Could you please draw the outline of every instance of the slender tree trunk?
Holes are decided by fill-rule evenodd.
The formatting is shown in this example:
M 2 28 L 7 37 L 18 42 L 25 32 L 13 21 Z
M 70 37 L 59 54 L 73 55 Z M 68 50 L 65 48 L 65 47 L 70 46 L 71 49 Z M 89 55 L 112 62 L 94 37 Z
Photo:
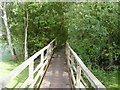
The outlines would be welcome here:
M 25 50 L 24 53 L 25 51 L 24 60 L 28 59 L 28 54 L 27 41 L 27 37 L 28 25 L 28 11 L 25 11 L 26 16 L 25 14 L 26 18 L 25 16 L 25 41 L 24 46 L 25 44 L 24 49 Z
M 1 19 L 2 15 L 2 9 L 0 9 L 0 39 L 2 36 L 2 28 L 3 30 L 2 25 L 2 17 Z M 1 2 L 0 4 L 1 6 Z
M 2 38 L 3 34 L 3 28 L 2 17 L 1 19 L 2 15 L 2 9 L 0 9 L 0 38 L 2 41 L 1 43 L 0 41 L 1 47 L 0 45 L 1 49 L 0 48 L 1 52 L 0 50 L 1 53 L 0 58 L 2 59 L 0 61 L 4 60 L 3 59 L 4 50 L 3 45 L 4 47 L 3 40 L 3 36 Z M 1 2 L 0 4 L 1 6 Z
M 6 7 L 4 2 L 4 6 L 3 8 L 0 4 L 0 7 L 3 13 L 3 17 L 2 17 L 4 22 L 7 34 L 7 38 L 9 46 L 9 48 L 13 58 L 13 60 L 18 61 L 18 60 L 15 53 L 15 49 L 13 47 L 12 42 L 11 35 L 8 24 L 7 20 L 7 16 L 5 7 Z

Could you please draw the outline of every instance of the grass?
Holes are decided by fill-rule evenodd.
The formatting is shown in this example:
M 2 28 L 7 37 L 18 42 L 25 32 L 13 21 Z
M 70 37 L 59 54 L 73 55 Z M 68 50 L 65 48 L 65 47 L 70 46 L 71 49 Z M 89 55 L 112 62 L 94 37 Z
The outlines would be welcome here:
M 120 71 L 110 71 L 106 71 L 98 69 L 96 69 L 92 70 L 93 73 L 101 82 L 102 83 L 104 84 L 106 88 L 120 88 L 118 84 L 118 80 L 119 82 L 118 77 L 118 72 L 120 73 Z
M 8 75 L 10 72 L 11 71 L 21 64 L 23 62 L 21 61 L 22 62 L 17 62 L 17 63 L 11 60 L 7 60 L 0 62 L 0 79 L 1 79 Z M 19 88 L 26 79 L 27 79 L 29 71 L 28 73 L 29 69 L 28 71 L 28 67 L 23 71 L 14 79 L 9 82 L 9 84 L 5 87 L 8 88 Z M 40 61 L 38 58 L 37 61 L 36 59 L 34 64 L 35 64 L 36 67 Z M 37 85 L 39 83 L 40 77 L 39 78 L 37 81 Z M 36 76 L 37 72 L 33 75 Z M 35 86 L 36 88 L 36 85 Z
M 0 79 L 2 79 L 7 76 L 10 72 L 18 66 L 23 62 L 23 55 L 18 55 L 16 56 L 19 58 L 19 62 L 17 62 L 17 63 L 12 60 L 12 57 L 10 52 L 9 51 L 7 44 L 3 45 L 5 46 L 0 46 Z M 18 88 L 25 80 L 28 76 L 28 66 L 24 71 L 19 74 L 16 78 L 10 81 L 10 83 L 5 87 L 10 88 Z M 18 50 L 17 49 L 17 54 L 19 54 L 20 51 L 21 51 L 21 47 L 20 49 L 19 47 L 20 50 Z
M 8 75 L 10 72 L 11 71 L 15 68 L 23 62 L 21 62 L 17 63 L 13 61 L 9 60 L 11 61 L 8 61 L 0 62 L 0 79 L 1 79 Z M 28 76 L 28 69 L 27 67 L 24 71 L 19 74 L 16 78 L 11 81 L 10 82 L 6 87 L 9 88 L 18 88 L 24 81 Z

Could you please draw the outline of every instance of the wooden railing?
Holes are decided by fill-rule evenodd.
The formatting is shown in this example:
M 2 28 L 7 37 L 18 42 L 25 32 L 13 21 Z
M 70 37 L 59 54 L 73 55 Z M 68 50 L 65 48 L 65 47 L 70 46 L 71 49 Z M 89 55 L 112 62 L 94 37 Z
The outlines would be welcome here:
M 16 77 L 24 70 L 28 67 L 29 67 L 29 75 L 27 79 L 25 81 L 21 86 L 20 88 L 25 88 L 27 85 L 29 88 L 33 88 L 36 83 L 39 77 L 42 81 L 42 75 L 44 74 L 45 70 L 47 67 L 52 56 L 54 48 L 55 48 L 55 40 L 56 42 L 55 38 L 53 41 L 49 43 L 49 44 L 39 51 L 32 56 L 21 64 L 16 68 L 9 73 L 6 77 L 1 80 L 0 81 L 0 90 L 5 87 L 8 83 Z M 34 69 L 34 63 L 35 59 L 39 57 L 40 55 L 40 61 L 37 67 Z M 36 73 L 38 74 L 35 74 Z
M 105 86 L 97 79 L 85 65 L 79 57 L 73 50 L 69 45 L 67 42 L 66 47 L 66 56 L 69 69 L 70 75 L 72 82 L 73 88 L 81 88 L 82 89 L 89 88 L 88 84 L 86 83 L 84 79 L 85 78 L 88 79 L 88 80 L 92 86 L 96 89 L 99 89 L 106 90 Z M 84 78 L 83 77 L 84 75 Z

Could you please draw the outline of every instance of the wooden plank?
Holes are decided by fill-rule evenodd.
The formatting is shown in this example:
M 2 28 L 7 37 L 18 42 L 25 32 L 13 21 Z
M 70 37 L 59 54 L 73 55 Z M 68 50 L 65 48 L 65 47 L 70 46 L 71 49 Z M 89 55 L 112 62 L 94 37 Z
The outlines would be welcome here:
M 75 86 L 76 82 L 75 77 L 72 69 L 70 67 L 70 69 L 72 80 Z
M 30 64 L 29 60 L 27 60 L 24 62 L 16 68 L 9 73 L 6 77 L 1 80 L 0 84 L 3 89 L 12 79 L 13 79 L 19 74 Z
M 64 48 L 62 49 L 57 52 L 54 53 L 56 54 L 54 54 L 52 59 L 51 62 L 51 63 L 48 69 L 42 82 L 40 85 L 41 90 L 43 88 L 70 88 L 69 78 L 68 77 L 68 73 L 66 71 L 65 62 L 63 62 L 67 60 L 64 59 L 65 54 L 64 56 Z
M 77 70 L 75 66 L 72 67 L 75 72 L 77 72 Z
M 86 90 L 86 87 L 81 83 L 83 82 L 80 82 L 80 86 L 79 84 L 81 90 Z
M 43 66 L 44 60 L 44 51 L 42 51 L 41 55 L 41 59 L 40 64 L 42 64 Z M 43 68 L 41 68 L 42 71 L 40 72 L 43 72 Z
M 88 86 L 82 77 L 81 76 L 81 80 L 83 84 L 86 88 L 90 88 Z
M 29 83 L 30 85 L 33 80 L 34 72 L 33 74 L 34 66 L 34 61 L 31 61 L 29 65 Z
M 28 59 L 26 60 L 31 60 L 29 61 L 34 60 L 40 55 L 40 54 L 48 48 L 49 48 L 50 45 L 48 43 L 48 45 L 44 47 L 44 48 L 37 52 L 32 56 Z
M 42 61 L 39 61 L 43 63 L 44 59 L 44 51 L 42 51 L 41 55 L 41 59 L 40 60 Z
M 42 74 L 40 80 L 38 84 L 40 84 L 36 87 L 39 88 L 40 88 L 40 86 L 45 75 L 47 70 L 50 63 L 50 60 L 46 66 L 45 71 L 43 74 L 43 76 Z
M 66 50 L 67 60 L 69 60 L 70 56 L 70 50 L 68 49 Z
M 94 76 L 84 64 L 77 54 L 73 51 L 69 45 L 70 44 L 66 44 L 68 45 L 68 47 L 72 53 L 79 64 L 81 68 L 85 75 L 91 83 L 92 84 L 94 88 L 102 88 L 106 90 L 105 86 Z
M 25 82 L 19 87 L 21 88 L 25 88 L 28 84 L 29 86 L 29 78 L 27 78 Z
M 69 57 L 69 59 L 72 63 L 71 66 L 76 73 L 77 71 L 77 70 L 75 66 L 75 64 L 72 58 Z
M 43 75 L 42 74 L 39 82 L 39 86 L 38 84 L 37 88 L 40 88 L 42 82 L 47 70 L 51 60 L 53 53 L 53 51 L 50 55 L 49 52 L 49 47 L 47 50 L 46 59 L 48 60 L 48 64 L 47 64 L 45 69 Z
M 74 74 L 72 68 L 69 67 L 72 80 L 74 85 L 76 84 L 76 82 Z M 70 61 L 68 59 L 68 66 L 70 66 Z
M 49 50 L 47 50 L 47 53 L 49 53 L 49 54 L 47 54 L 47 60 L 44 62 L 44 52 L 42 51 L 42 53 L 41 53 L 41 64 L 42 65 L 40 70 L 36 76 L 29 88 L 33 88 L 36 82 L 36 83 L 40 75 L 44 74 L 45 71 L 44 70 L 45 67 L 49 63 L 49 58 L 51 58 L 51 55 L 52 55 L 52 46 L 51 45 L 55 40 L 52 41 L 52 43 L 51 42 L 49 47 L 47 49 Z M 51 54 L 49 55 L 49 54 Z M 44 62 L 44 63 L 43 62 Z
M 34 74 L 36 72 L 42 67 L 43 63 L 40 63 L 40 65 L 39 63 L 33 72 Z M 48 58 L 46 57 L 44 60 L 46 60 Z
M 78 86 L 75 86 L 75 89 L 78 90 L 76 89 L 81 90 L 79 89 L 83 90 L 86 90 L 86 88 L 81 81 L 78 88 Z
M 48 61 L 49 60 L 45 61 L 45 62 L 39 71 L 32 83 L 29 88 L 33 88 L 39 77 L 39 76 L 43 74 L 45 72 L 43 70 L 46 65 L 47 65 Z
M 56 41 L 56 39 L 54 39 L 48 44 L 50 44 Z
M 76 87 L 79 88 L 80 88 L 80 82 L 81 74 L 81 70 L 79 66 L 77 66 L 77 70 L 76 79 Z

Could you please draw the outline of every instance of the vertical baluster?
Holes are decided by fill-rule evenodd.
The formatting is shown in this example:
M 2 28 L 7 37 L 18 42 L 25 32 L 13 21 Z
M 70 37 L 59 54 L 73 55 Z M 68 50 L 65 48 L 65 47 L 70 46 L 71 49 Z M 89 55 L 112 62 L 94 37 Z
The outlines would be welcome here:
M 68 48 L 67 53 L 68 57 L 67 57 L 69 61 L 70 55 L 70 49 Z
M 75 56 L 71 55 L 71 60 L 73 67 L 75 65 L 74 61 L 74 57 Z
M 53 50 L 53 43 L 50 44 L 51 49 L 51 53 Z
M 30 64 L 29 65 L 29 85 L 32 83 L 34 75 L 33 71 L 34 69 L 34 60 L 31 60 Z
M 55 46 L 57 46 L 57 38 L 55 41 Z
M 47 60 L 49 60 L 50 56 L 50 47 L 48 47 L 47 52 Z
M 56 43 L 56 39 L 54 42 L 54 47 L 55 49 L 57 44 Z
M 65 54 L 67 57 L 67 52 L 66 54 L 67 50 L 67 43 L 65 46 Z
M 80 88 L 80 84 L 81 72 L 80 66 L 77 66 L 77 70 L 76 79 L 76 88 Z
M 41 56 L 41 60 L 40 64 L 43 65 L 44 59 L 44 51 L 42 51 Z M 43 74 L 44 69 L 40 69 L 43 71 L 41 71 Z
M 49 52 L 49 56 L 51 56 L 52 51 L 52 47 L 50 43 Z
M 44 59 L 44 51 L 42 51 L 40 59 L 42 60 L 39 62 L 43 63 Z

